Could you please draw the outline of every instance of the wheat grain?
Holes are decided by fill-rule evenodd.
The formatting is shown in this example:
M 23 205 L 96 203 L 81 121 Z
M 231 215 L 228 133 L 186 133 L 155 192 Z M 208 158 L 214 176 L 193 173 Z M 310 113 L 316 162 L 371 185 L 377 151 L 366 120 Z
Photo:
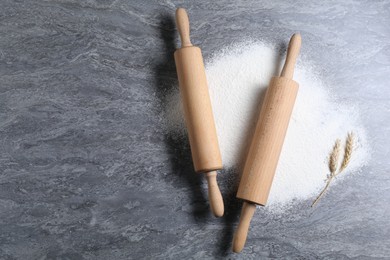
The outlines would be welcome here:
M 334 146 L 332 151 L 330 155 L 329 162 L 329 169 L 332 177 L 335 173 L 337 169 L 338 165 L 340 151 L 341 143 L 340 139 L 337 139 Z
M 354 136 L 353 132 L 349 132 L 347 136 L 345 147 L 344 157 L 340 168 L 339 171 L 339 173 L 343 171 L 348 165 L 350 161 L 352 153 L 354 146 Z

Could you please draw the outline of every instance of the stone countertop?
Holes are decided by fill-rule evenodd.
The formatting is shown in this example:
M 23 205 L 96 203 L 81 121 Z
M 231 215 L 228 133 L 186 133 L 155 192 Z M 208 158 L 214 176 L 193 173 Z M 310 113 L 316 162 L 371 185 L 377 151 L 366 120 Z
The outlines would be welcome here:
M 0 13 L 0 259 L 306 259 L 390 259 L 390 166 L 389 161 L 390 95 L 390 1 L 279 1 L 185 1 L 61 0 L 45 1 L 1 0 Z M 235 199 L 236 187 L 228 187 L 228 180 L 237 177 L 237 172 L 228 169 L 221 172 L 220 182 L 226 205 L 226 215 L 220 219 L 213 218 L 209 211 L 204 179 L 193 172 L 188 145 L 175 141 L 164 130 L 163 110 L 165 94 L 177 84 L 173 55 L 178 38 L 174 24 L 174 12 L 177 7 L 186 7 L 190 15 L 193 43 L 202 47 L 205 59 L 224 46 L 250 37 L 264 40 L 272 44 L 285 44 L 293 32 L 301 32 L 303 40 L 302 57 L 313 62 L 339 102 L 354 102 L 359 106 L 372 148 L 371 164 L 346 183 L 335 186 L 314 210 L 309 207 L 311 201 L 305 201 L 282 215 L 270 215 L 258 210 L 252 223 L 246 247 L 241 254 L 231 254 L 232 234 L 237 223 L 241 202 Z

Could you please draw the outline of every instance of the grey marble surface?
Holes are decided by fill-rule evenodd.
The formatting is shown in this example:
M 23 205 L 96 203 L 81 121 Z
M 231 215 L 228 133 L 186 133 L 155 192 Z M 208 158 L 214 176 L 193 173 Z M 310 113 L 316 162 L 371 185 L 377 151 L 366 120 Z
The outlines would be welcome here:
M 389 162 L 390 132 L 390 5 L 389 1 L 227 1 L 202 1 L 60 0 L 46 1 L 0 0 L 0 259 L 316 259 L 390 259 L 390 166 Z M 173 22 L 174 9 L 179 6 L 187 8 L 190 14 L 193 42 L 202 47 L 206 59 L 214 52 L 245 37 L 260 38 L 272 44 L 284 44 L 295 31 L 301 32 L 303 39 L 302 56 L 314 63 L 339 102 L 355 102 L 359 105 L 372 147 L 372 162 L 346 184 L 336 185 L 316 209 L 311 209 L 307 200 L 280 216 L 269 215 L 257 209 L 245 250 L 240 254 L 230 254 L 232 234 L 237 221 L 241 203 L 234 198 L 236 189 L 227 185 L 229 179 L 234 179 L 237 173 L 228 169 L 222 172 L 220 182 L 226 205 L 226 215 L 220 219 L 213 218 L 209 212 L 204 180 L 193 172 L 188 144 L 175 141 L 164 131 L 162 112 L 166 92 L 177 83 L 172 54 L 178 41 Z

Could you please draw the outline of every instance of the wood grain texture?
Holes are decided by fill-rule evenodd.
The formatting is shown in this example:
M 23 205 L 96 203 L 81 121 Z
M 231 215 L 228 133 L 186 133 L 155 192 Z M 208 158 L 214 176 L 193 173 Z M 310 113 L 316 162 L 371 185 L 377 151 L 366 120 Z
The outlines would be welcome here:
M 236 231 L 233 238 L 233 252 L 237 253 L 241 252 L 244 247 L 247 237 L 251 220 L 254 214 L 256 209 L 256 205 L 252 203 L 247 202 L 243 202 L 243 207 L 241 212 L 240 221 L 239 223 Z
M 182 49 L 184 47 L 188 47 L 192 46 L 192 44 L 190 40 L 190 30 L 188 14 L 184 8 L 178 8 L 176 11 L 176 20 L 177 28 L 179 32 L 181 40 L 182 46 L 181 44 Z
M 186 11 L 182 8 L 178 8 L 176 12 L 176 21 L 182 43 L 182 48 L 174 52 L 175 61 L 184 113 L 195 171 L 203 173 L 205 172 L 208 183 L 210 204 L 211 210 L 216 217 L 221 217 L 224 212 L 224 206 L 222 196 L 216 180 L 217 174 L 215 170 L 222 169 L 222 161 L 217 136 L 215 124 L 213 116 L 202 54 L 200 48 L 193 46 L 190 41 L 189 28 L 189 20 Z
M 208 195 L 210 203 L 211 210 L 216 217 L 222 217 L 224 213 L 224 205 L 222 195 L 219 188 L 217 181 L 217 173 L 216 171 L 206 172 L 206 177 L 208 184 Z
M 186 123 L 194 166 L 197 172 L 205 172 L 222 169 L 222 163 L 216 131 L 207 84 L 206 76 L 204 68 L 203 60 L 200 48 L 194 46 L 179 49 L 174 53 L 179 83 L 181 96 L 184 109 Z
M 251 144 L 238 191 L 237 197 L 261 205 L 265 205 L 267 201 L 275 172 L 290 118 L 298 89 L 298 85 L 295 81 L 282 77 L 273 77 L 267 90 L 253 138 Z
M 298 57 L 301 46 L 301 38 L 300 34 L 294 34 L 291 38 L 289 44 L 287 52 L 286 59 L 284 66 L 281 73 L 281 77 L 285 77 L 289 79 L 292 79 L 294 71 L 294 69 L 297 57 Z
M 244 246 L 251 217 L 255 208 L 255 204 L 265 205 L 268 198 L 285 137 L 299 87 L 297 82 L 291 79 L 293 75 L 295 63 L 301 46 L 301 39 L 300 35 L 294 34 L 290 40 L 284 67 L 280 77 L 273 77 L 267 90 L 262 106 L 252 141 L 245 164 L 239 187 L 236 197 L 245 200 L 240 219 L 240 223 L 233 241 L 233 252 L 240 252 Z

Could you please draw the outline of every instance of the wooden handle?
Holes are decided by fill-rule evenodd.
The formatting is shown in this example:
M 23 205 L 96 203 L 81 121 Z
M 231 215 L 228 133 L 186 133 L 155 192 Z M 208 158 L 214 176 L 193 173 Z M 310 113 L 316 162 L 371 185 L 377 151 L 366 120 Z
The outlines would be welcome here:
M 182 44 L 182 47 L 188 47 L 192 46 L 192 44 L 190 40 L 190 34 L 189 19 L 186 10 L 183 8 L 178 8 L 176 11 L 176 22 L 177 26 L 180 36 Z
M 294 34 L 291 38 L 289 44 L 287 52 L 286 60 L 282 71 L 281 74 L 282 77 L 287 77 L 285 78 L 291 79 L 293 78 L 294 68 L 300 49 L 301 45 L 301 38 L 300 34 Z
M 256 205 L 248 202 L 244 202 L 238 227 L 234 235 L 233 242 L 233 252 L 237 253 L 241 252 L 244 247 L 246 240 L 249 228 L 250 222 L 253 216 L 256 209 Z
M 223 216 L 224 212 L 224 205 L 221 193 L 216 180 L 217 172 L 215 171 L 211 171 L 206 173 L 206 177 L 208 182 L 208 192 L 211 209 L 213 213 L 216 217 L 220 217 Z

